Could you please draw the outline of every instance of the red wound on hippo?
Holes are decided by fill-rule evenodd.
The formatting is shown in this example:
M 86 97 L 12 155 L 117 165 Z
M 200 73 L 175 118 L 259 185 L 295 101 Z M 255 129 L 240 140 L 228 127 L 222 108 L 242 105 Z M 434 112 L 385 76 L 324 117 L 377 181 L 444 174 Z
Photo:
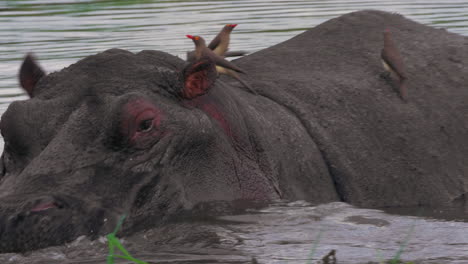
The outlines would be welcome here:
M 36 62 L 33 55 L 30 53 L 26 55 L 26 56 L 21 66 L 19 73 L 19 80 L 21 85 L 31 98 L 33 97 L 34 88 L 38 82 L 45 74 L 45 73 L 42 69 Z
M 214 62 L 209 59 L 202 59 L 200 60 L 188 65 L 183 71 L 183 80 L 184 86 L 180 94 L 183 98 L 187 99 L 191 99 L 204 94 L 210 89 L 216 80 L 217 76 L 217 73 Z

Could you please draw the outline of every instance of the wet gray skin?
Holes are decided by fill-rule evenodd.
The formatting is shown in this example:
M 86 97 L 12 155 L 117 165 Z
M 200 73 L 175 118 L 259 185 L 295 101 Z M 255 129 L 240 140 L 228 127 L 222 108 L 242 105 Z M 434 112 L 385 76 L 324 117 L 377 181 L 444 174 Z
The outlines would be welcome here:
M 460 64 L 468 59 L 468 41 L 464 37 L 418 24 L 397 15 L 374 11 L 365 11 L 349 14 L 322 24 L 288 41 L 237 60 L 236 64 L 245 70 L 258 96 L 245 91 L 238 83 L 222 78 L 215 81 L 213 63 L 207 60 L 187 65 L 180 59 L 163 52 L 145 51 L 136 54 L 115 49 L 88 57 L 60 71 L 40 78 L 36 84 L 37 71 L 26 71 L 21 78 L 32 99 L 12 103 L 2 117 L 0 128 L 6 144 L 2 158 L 3 171 L 0 183 L 0 252 L 25 251 L 70 241 L 80 235 L 93 236 L 110 232 L 121 214 L 130 214 L 125 233 L 130 233 L 165 222 L 202 202 L 213 201 L 299 199 L 320 203 L 342 201 L 362 206 L 464 205 L 468 184 L 465 159 L 468 155 L 467 134 L 468 93 L 466 89 L 468 72 Z M 380 53 L 383 29 L 389 25 L 407 63 L 409 95 L 408 103 L 399 98 L 392 80 L 381 78 Z M 420 65 L 435 65 L 431 69 Z

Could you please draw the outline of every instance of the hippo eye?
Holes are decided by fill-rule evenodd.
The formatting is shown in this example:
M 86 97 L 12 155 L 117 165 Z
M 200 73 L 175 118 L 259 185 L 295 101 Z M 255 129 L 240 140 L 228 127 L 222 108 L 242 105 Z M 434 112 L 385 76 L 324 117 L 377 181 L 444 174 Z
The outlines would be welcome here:
M 153 127 L 153 119 L 147 119 L 142 121 L 138 124 L 138 128 L 137 131 L 140 132 L 146 132 L 150 131 Z
M 138 97 L 129 99 L 121 106 L 121 110 L 115 114 L 119 114 L 119 118 L 115 124 L 119 124 L 119 133 L 115 133 L 115 137 L 109 143 L 116 147 L 131 147 L 137 149 L 144 149 L 153 146 L 161 137 L 164 129 L 161 127 L 162 115 L 163 117 L 161 110 L 152 102 Z

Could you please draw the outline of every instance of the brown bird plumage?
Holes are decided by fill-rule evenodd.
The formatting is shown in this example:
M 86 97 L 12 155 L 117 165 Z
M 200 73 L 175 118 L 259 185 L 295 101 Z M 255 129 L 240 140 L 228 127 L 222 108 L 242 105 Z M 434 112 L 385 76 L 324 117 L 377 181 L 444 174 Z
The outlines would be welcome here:
M 249 89 L 250 92 L 254 94 L 258 94 L 257 93 L 248 83 L 241 79 L 239 75 L 234 71 L 229 69 L 217 66 L 216 67 L 217 72 L 221 74 L 225 74 L 230 76 L 237 80 L 248 89 Z
M 205 41 L 202 37 L 198 36 L 187 35 L 188 38 L 192 39 L 195 45 L 195 53 L 193 57 L 192 58 L 188 58 L 189 61 L 198 60 L 202 58 L 209 58 L 218 66 L 216 67 L 220 67 L 232 70 L 238 72 L 244 73 L 244 71 L 222 57 L 216 54 L 210 49 L 206 46 L 206 42 Z
M 216 69 L 219 74 L 223 74 L 228 75 L 236 79 L 248 89 L 251 93 L 257 94 L 246 82 L 241 79 L 237 72 L 244 73 L 245 72 L 233 64 L 229 61 L 228 61 L 223 57 L 216 54 L 211 49 L 206 46 L 206 41 L 201 37 L 199 36 L 185 35 L 189 38 L 195 43 L 195 50 L 192 56 L 188 57 L 188 61 L 192 62 L 196 60 L 200 60 L 202 58 L 208 58 L 215 62 L 216 66 Z
M 387 28 L 384 32 L 384 46 L 381 52 L 381 57 L 384 68 L 391 73 L 395 74 L 399 79 L 399 85 L 400 95 L 403 100 L 407 100 L 407 89 L 405 84 L 407 79 L 405 72 L 403 60 L 398 49 L 393 41 L 390 30 Z
M 223 28 L 216 36 L 208 45 L 208 48 L 212 50 L 216 54 L 220 56 L 225 56 L 225 55 L 228 50 L 229 45 L 230 41 L 230 35 L 232 31 L 237 25 L 238 24 L 228 24 L 223 27 Z
M 223 28 L 208 45 L 208 48 L 214 51 L 214 53 L 220 56 L 225 57 L 234 57 L 243 56 L 248 53 L 245 51 L 229 51 L 230 35 L 232 31 L 238 24 L 226 24 Z M 193 50 L 192 51 L 187 52 L 187 61 L 193 61 L 195 55 Z

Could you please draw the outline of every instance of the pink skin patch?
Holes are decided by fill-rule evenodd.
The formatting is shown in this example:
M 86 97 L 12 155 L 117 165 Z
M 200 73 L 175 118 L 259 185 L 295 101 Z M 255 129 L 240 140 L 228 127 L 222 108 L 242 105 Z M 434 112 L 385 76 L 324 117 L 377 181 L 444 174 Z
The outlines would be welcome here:
M 57 205 L 55 203 L 51 202 L 49 203 L 42 204 L 35 206 L 32 210 L 31 208 L 31 212 L 37 212 L 44 211 L 48 209 L 57 208 Z
M 231 130 L 229 124 L 217 107 L 216 105 L 212 103 L 207 103 L 209 104 L 204 104 L 200 106 L 203 111 L 213 118 L 218 121 L 218 122 L 221 126 L 225 132 L 228 136 L 231 136 Z
M 145 142 L 161 135 L 160 126 L 162 118 L 162 113 L 156 106 L 146 100 L 140 98 L 129 102 L 124 107 L 122 116 L 121 129 L 122 133 L 126 136 L 131 144 L 143 147 Z
M 216 104 L 210 100 L 208 96 L 200 96 L 191 100 L 185 101 L 185 103 L 191 106 L 196 107 L 200 109 L 211 117 L 218 122 L 221 127 L 227 136 L 232 137 L 233 137 L 230 125 L 229 123 L 224 116 L 222 112 Z

